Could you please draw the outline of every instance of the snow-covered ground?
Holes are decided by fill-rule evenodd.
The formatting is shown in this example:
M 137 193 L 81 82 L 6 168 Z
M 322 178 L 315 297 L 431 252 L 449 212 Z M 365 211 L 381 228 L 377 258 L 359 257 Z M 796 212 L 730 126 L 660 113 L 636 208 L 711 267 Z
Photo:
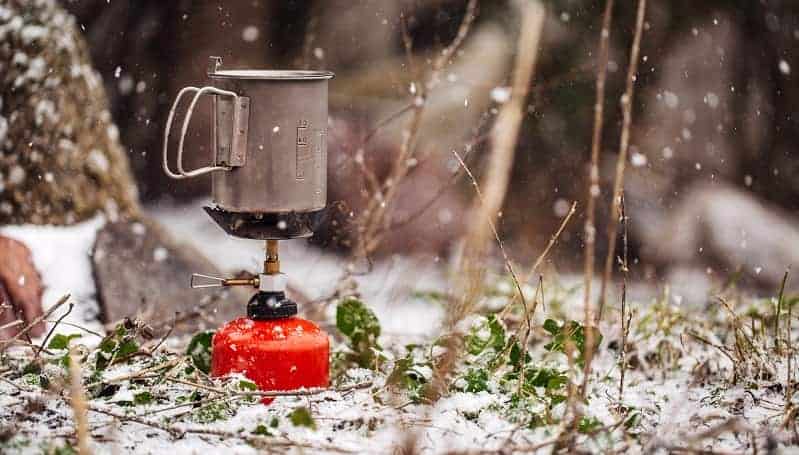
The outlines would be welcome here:
M 96 290 L 92 274 L 91 255 L 97 232 L 105 223 L 105 218 L 99 215 L 89 220 L 72 226 L 38 226 L 34 225 L 12 226 L 0 226 L 0 234 L 21 241 L 30 249 L 35 267 L 41 275 L 44 287 L 42 302 L 44 309 L 51 308 L 63 295 L 70 294 L 75 307 L 63 321 L 82 325 L 95 331 L 102 331 L 102 325 L 98 319 L 99 308 L 96 298 Z M 72 331 L 66 326 L 57 327 L 57 332 Z
M 91 408 L 118 414 L 125 420 L 94 411 L 88 413 L 94 453 L 257 453 L 261 451 L 393 453 L 415 441 L 415 449 L 424 454 L 454 451 L 492 451 L 511 448 L 525 452 L 549 452 L 566 422 L 557 420 L 568 412 L 565 401 L 543 411 L 543 401 L 534 401 L 519 413 L 542 412 L 552 423 L 537 425 L 515 420 L 509 410 L 511 397 L 496 374 L 489 373 L 486 389 L 476 392 L 453 391 L 433 405 L 413 403 L 405 394 L 388 392 L 388 371 L 351 370 L 340 380 L 344 385 L 371 381 L 370 387 L 298 397 L 279 397 L 270 405 L 237 401 L 229 416 L 205 421 L 186 407 L 174 407 L 194 388 L 169 381 L 123 381 L 111 397 L 89 400 Z M 619 328 L 615 304 L 600 327 L 604 339 L 594 363 L 585 405 L 577 404 L 595 422 L 577 443 L 585 450 L 640 453 L 703 450 L 719 453 L 752 452 L 754 443 L 763 451 L 774 446 L 784 453 L 794 453 L 797 397 L 788 377 L 799 370 L 766 348 L 769 338 L 751 351 L 752 359 L 742 361 L 730 348 L 728 319 L 719 308 L 685 308 L 667 294 L 659 299 L 630 301 L 634 309 L 624 393 L 619 401 Z M 446 271 L 443 263 L 399 257 L 377 263 L 372 273 L 357 277 L 364 301 L 375 311 L 383 328 L 382 344 L 388 357 L 398 359 L 407 343 L 429 343 L 438 333 L 444 310 L 442 304 L 414 295 L 414 291 L 446 290 Z M 46 286 L 45 307 L 69 291 L 77 304 L 70 317 L 77 324 L 100 329 L 88 255 L 102 217 L 68 228 L 36 227 L 5 227 L 0 232 L 28 243 Z M 0 440 L 0 448 L 10 453 L 35 453 L 67 442 L 74 444 L 73 410 L 63 398 L 41 389 L 34 376 L 22 376 L 0 363 L 0 434 L 14 435 Z M 260 242 L 230 238 L 208 219 L 198 204 L 178 207 L 162 205 L 149 210 L 176 238 L 195 244 L 222 270 L 259 269 L 263 253 Z M 314 299 L 332 294 L 346 260 L 297 240 L 282 243 L 281 263 L 294 285 Z M 548 284 L 546 301 L 536 314 L 534 327 L 542 327 L 545 318 L 582 319 L 582 297 L 571 283 L 579 280 L 564 278 Z M 173 339 L 165 343 L 163 358 L 113 366 L 103 373 L 105 381 L 179 358 L 186 340 Z M 568 368 L 565 355 L 545 349 L 548 334 L 537 328 L 530 353 L 540 368 Z M 25 348 L 13 348 L 4 362 L 19 369 L 31 354 Z M 308 408 L 317 428 L 296 425 L 290 417 L 299 408 Z M 743 299 L 739 302 L 741 314 L 752 304 L 765 314 L 771 309 L 770 303 Z M 137 405 L 129 404 L 143 390 L 159 399 Z M 63 376 L 60 365 L 46 364 L 44 372 Z M 180 377 L 183 363 L 162 370 Z M 500 283 L 494 305 L 509 287 Z M 752 368 L 761 368 L 767 372 L 752 377 Z M 185 433 L 175 436 L 160 427 Z M 79 341 L 91 346 L 92 338 L 86 337 Z M 736 368 L 741 378 L 731 381 Z M 75 329 L 59 327 L 66 334 Z

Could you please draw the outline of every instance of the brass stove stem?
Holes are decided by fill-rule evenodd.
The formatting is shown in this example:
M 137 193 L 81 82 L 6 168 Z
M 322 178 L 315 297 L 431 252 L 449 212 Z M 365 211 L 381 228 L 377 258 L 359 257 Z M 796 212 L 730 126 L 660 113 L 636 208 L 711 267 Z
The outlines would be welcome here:
M 264 263 L 264 273 L 268 275 L 280 274 L 280 264 L 278 250 L 278 240 L 269 239 L 271 240 L 266 240 L 266 259 Z
M 256 278 L 240 279 L 226 279 L 222 282 L 223 286 L 248 286 L 259 287 L 259 278 L 255 277 Z

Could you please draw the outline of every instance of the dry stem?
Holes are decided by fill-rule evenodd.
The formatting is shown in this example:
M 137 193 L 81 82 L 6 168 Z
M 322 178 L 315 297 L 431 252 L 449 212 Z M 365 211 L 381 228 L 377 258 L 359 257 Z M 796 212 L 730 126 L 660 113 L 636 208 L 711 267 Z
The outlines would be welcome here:
M 466 235 L 462 256 L 458 268 L 458 298 L 457 307 L 449 315 L 447 326 L 451 328 L 470 311 L 482 285 L 482 281 L 489 229 L 495 231 L 494 226 L 504 200 L 508 184 L 520 127 L 525 111 L 525 106 L 529 88 L 535 68 L 541 34 L 543 28 L 544 8 L 539 2 L 530 2 L 523 7 L 522 25 L 517 47 L 517 53 L 510 100 L 502 106 L 491 134 L 492 150 L 485 179 L 483 196 L 475 199 L 471 210 L 477 222 L 471 224 L 471 228 Z
M 605 93 L 608 63 L 609 41 L 612 19 L 614 0 L 607 0 L 604 9 L 600 38 L 596 86 L 596 102 L 594 108 L 594 121 L 589 172 L 589 180 L 586 203 L 586 220 L 584 226 L 585 247 L 584 260 L 584 327 L 586 327 L 586 349 L 588 353 L 585 360 L 583 391 L 585 393 L 587 379 L 590 374 L 593 350 L 595 341 L 593 331 L 587 328 L 598 322 L 593 314 L 593 303 L 591 296 L 594 273 L 596 230 L 595 222 L 596 200 L 600 193 L 599 170 L 599 157 L 602 139 Z
M 59 299 L 57 303 L 52 306 L 49 310 L 29 323 L 13 337 L 0 343 L 0 352 L 4 351 L 11 345 L 29 332 L 31 329 L 44 320 L 48 318 L 69 299 L 70 295 L 66 294 Z
M 78 453 L 82 455 L 89 455 L 91 452 L 89 448 L 89 443 L 90 437 L 88 429 L 87 410 L 86 396 L 83 387 L 80 358 L 76 353 L 74 348 L 70 348 L 69 353 L 69 357 L 70 363 L 69 367 L 70 379 L 70 396 L 69 403 L 73 410 L 76 436 L 78 444 Z
M 411 105 L 413 114 L 402 134 L 401 148 L 393 163 L 388 176 L 375 189 L 376 179 L 370 177 L 370 172 L 365 172 L 373 193 L 358 222 L 359 245 L 357 251 L 362 257 L 369 257 L 379 246 L 385 232 L 391 224 L 387 214 L 393 203 L 400 185 L 413 167 L 412 160 L 416 150 L 416 143 L 421 127 L 423 114 L 426 106 L 427 92 L 436 86 L 440 78 L 440 72 L 454 57 L 466 38 L 477 15 L 478 0 L 470 0 L 466 8 L 466 12 L 454 39 L 434 62 L 426 84 L 421 84 L 416 76 L 413 85 L 418 92 L 413 94 L 414 99 Z M 412 44 L 404 14 L 401 21 L 404 43 L 409 65 L 413 73 L 417 73 L 412 60 Z
M 623 119 L 619 153 L 617 160 L 613 191 L 611 215 L 608 228 L 608 251 L 605 260 L 597 313 L 597 320 L 601 319 L 603 309 L 605 304 L 607 285 L 611 277 L 615 254 L 616 239 L 618 232 L 618 223 L 620 198 L 624 180 L 624 174 L 629 146 L 632 114 L 633 99 L 640 52 L 640 46 L 646 9 L 646 0 L 639 0 L 634 37 L 631 50 L 626 83 L 626 88 L 621 100 Z
M 622 276 L 623 276 L 621 298 L 621 316 L 620 314 L 622 336 L 620 350 L 620 369 L 619 392 L 619 405 L 623 400 L 625 373 L 627 364 L 626 353 L 628 334 L 629 336 L 630 324 L 632 315 L 627 308 L 626 300 L 627 292 L 627 276 L 629 271 L 628 264 L 628 241 L 627 220 L 624 202 L 624 194 L 622 193 L 620 205 L 621 213 L 621 220 L 623 227 L 623 257 L 621 266 Z M 584 383 L 587 385 L 587 375 Z

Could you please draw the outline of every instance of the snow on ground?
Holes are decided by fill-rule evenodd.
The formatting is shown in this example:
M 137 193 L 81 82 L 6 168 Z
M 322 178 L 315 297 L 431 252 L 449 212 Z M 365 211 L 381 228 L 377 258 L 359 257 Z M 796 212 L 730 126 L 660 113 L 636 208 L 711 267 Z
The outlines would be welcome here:
M 105 218 L 99 215 L 89 220 L 70 226 L 40 226 L 36 225 L 0 226 L 0 234 L 23 242 L 30 249 L 34 264 L 41 276 L 45 288 L 42 298 L 42 303 L 45 310 L 54 305 L 63 295 L 71 294 L 71 301 L 75 303 L 73 310 L 63 321 L 81 325 L 95 331 L 102 331 L 102 325 L 98 320 L 99 308 L 96 298 L 96 290 L 92 274 L 91 254 L 97 232 L 105 223 Z M 59 326 L 55 333 L 75 331 L 66 326 Z
M 384 389 L 387 374 L 351 369 L 346 384 L 372 380 L 371 388 L 329 392 L 305 397 L 278 397 L 272 404 L 246 403 L 237 405 L 231 417 L 205 422 L 186 414 L 187 408 L 172 408 L 194 389 L 166 381 L 149 384 L 147 391 L 159 399 L 135 406 L 127 404 L 145 386 L 128 381 L 108 399 L 91 399 L 90 406 L 183 430 L 203 430 L 176 437 L 150 426 L 118 420 L 97 412 L 88 413 L 94 453 L 158 453 L 189 454 L 226 452 L 233 454 L 260 453 L 260 443 L 293 445 L 292 452 L 318 452 L 393 453 L 409 440 L 417 440 L 416 450 L 428 454 L 459 450 L 495 450 L 514 446 L 530 452 L 550 452 L 551 445 L 538 446 L 559 435 L 559 424 L 536 425 L 520 424 L 508 413 L 511 396 L 491 377 L 485 391 L 451 393 L 432 406 L 410 402 L 403 394 L 390 394 Z M 784 388 L 789 370 L 783 359 L 771 355 L 757 347 L 751 355 L 765 355 L 746 368 L 766 368 L 770 374 L 731 381 L 732 371 L 750 360 L 732 362 L 717 346 L 725 345 L 725 313 L 717 308 L 686 308 L 667 294 L 656 300 L 642 295 L 631 302 L 635 309 L 623 400 L 618 401 L 620 329 L 612 316 L 601 324 L 603 343 L 594 362 L 585 413 L 610 430 L 580 439 L 581 448 L 591 451 L 622 450 L 632 453 L 667 452 L 673 448 L 709 449 L 736 453 L 752 451 L 752 436 L 761 449 L 771 444 L 790 454 L 791 434 L 785 428 L 785 410 L 799 404 Z M 439 262 L 397 257 L 378 263 L 371 274 L 357 277 L 365 301 L 375 310 L 384 330 L 380 342 L 397 359 L 406 343 L 428 343 L 438 331 L 443 312 L 442 305 L 411 295 L 416 290 L 445 290 L 445 271 Z M 70 317 L 81 324 L 99 328 L 99 323 L 90 321 L 97 311 L 88 255 L 102 217 L 71 227 L 4 227 L 1 233 L 27 242 L 46 283 L 45 306 L 51 305 L 63 293 L 70 292 L 79 304 Z M 13 422 L 18 435 L 4 448 L 21 453 L 35 453 L 73 435 L 73 413 L 67 402 L 43 391 L 25 375 L 13 384 L 0 380 L 0 422 Z M 263 253 L 260 242 L 230 238 L 194 204 L 187 206 L 157 206 L 149 212 L 177 238 L 192 243 L 224 271 L 259 270 Z M 303 240 L 282 242 L 281 265 L 293 283 L 314 299 L 332 294 L 346 259 L 308 246 Z M 547 317 L 581 319 L 582 301 L 577 279 L 566 277 L 548 282 L 546 303 L 535 316 L 535 326 L 540 328 Z M 566 368 L 565 355 L 544 349 L 549 336 L 540 329 L 533 334 L 532 358 L 540 368 Z M 309 408 L 317 429 L 294 425 L 289 416 L 298 408 Z M 108 379 L 140 370 L 144 363 L 115 365 L 104 373 Z M 564 402 L 547 409 L 548 418 L 558 419 L 568 411 Z M 180 353 L 185 340 L 169 340 L 166 347 Z M 500 295 L 513 290 L 502 281 L 496 286 Z M 20 347 L 9 354 L 13 361 L 27 352 Z M 502 298 L 493 296 L 486 306 L 496 309 Z M 523 412 L 538 411 L 542 402 L 532 402 Z M 714 427 L 732 421 L 730 429 L 714 433 Z M 254 435 L 261 430 L 272 434 L 267 439 Z M 710 341 L 700 343 L 691 333 Z M 45 407 L 37 413 L 35 403 Z M 767 303 L 760 311 L 770 311 Z

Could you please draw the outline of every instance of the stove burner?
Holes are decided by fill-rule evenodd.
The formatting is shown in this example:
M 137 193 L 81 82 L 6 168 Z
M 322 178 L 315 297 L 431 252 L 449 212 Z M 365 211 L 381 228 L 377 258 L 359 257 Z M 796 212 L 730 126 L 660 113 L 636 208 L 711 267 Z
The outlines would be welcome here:
M 310 237 L 313 233 L 312 229 L 315 212 L 260 213 L 243 213 L 226 211 L 219 208 L 206 206 L 205 210 L 208 214 L 224 231 L 230 235 L 243 238 L 262 240 L 278 240 Z

